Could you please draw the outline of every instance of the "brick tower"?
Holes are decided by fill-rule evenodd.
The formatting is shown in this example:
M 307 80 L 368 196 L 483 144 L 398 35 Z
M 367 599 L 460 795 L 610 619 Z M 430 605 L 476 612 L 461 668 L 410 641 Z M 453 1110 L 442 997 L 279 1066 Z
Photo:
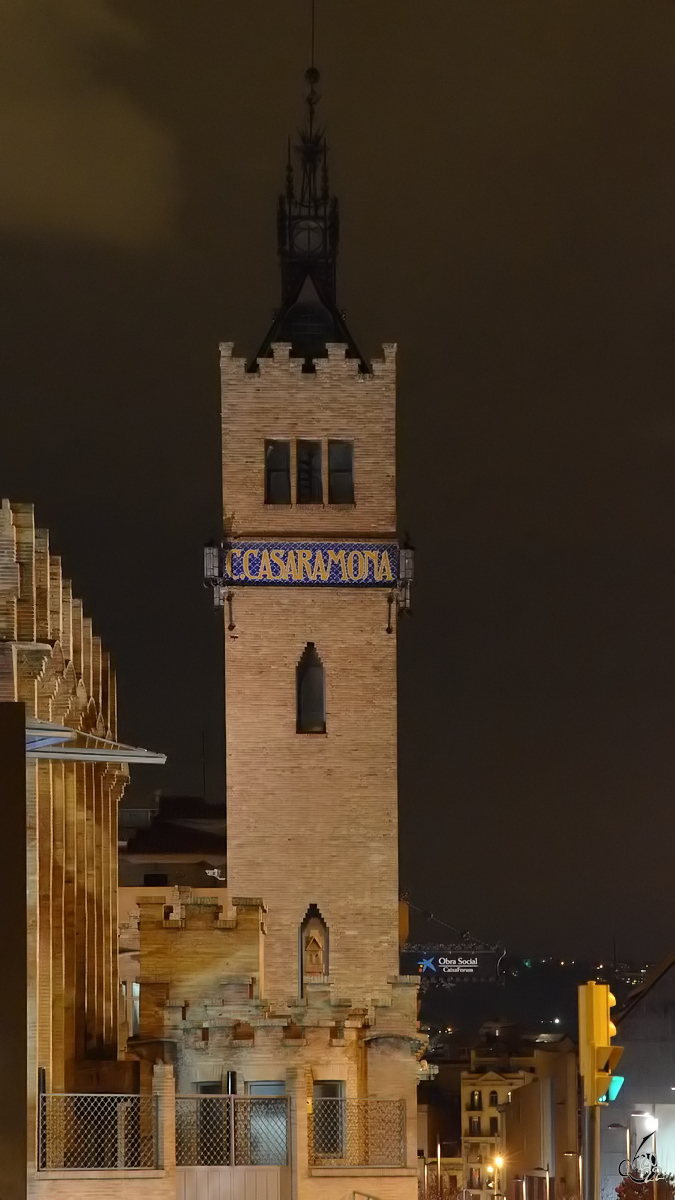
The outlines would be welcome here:
M 330 982 L 332 993 L 362 1004 L 382 1001 L 398 969 L 396 617 L 401 598 L 395 500 L 395 346 L 385 344 L 383 356 L 367 363 L 357 346 L 335 301 L 338 207 L 330 192 L 325 138 L 315 122 L 317 71 L 308 70 L 307 121 L 297 149 L 298 170 L 289 154 L 285 192 L 278 204 L 278 243 L 282 280 L 282 305 L 254 360 L 234 357 L 229 342 L 221 347 L 224 517 L 225 534 L 220 573 L 225 614 L 228 878 L 230 897 L 261 896 L 268 908 L 264 995 L 274 1004 L 305 994 L 309 982 Z

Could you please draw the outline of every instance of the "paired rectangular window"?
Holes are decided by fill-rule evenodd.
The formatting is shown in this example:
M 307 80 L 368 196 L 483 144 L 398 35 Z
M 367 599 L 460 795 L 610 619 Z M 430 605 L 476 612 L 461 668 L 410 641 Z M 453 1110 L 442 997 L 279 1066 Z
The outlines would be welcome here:
M 321 504 L 323 500 L 322 475 L 322 446 L 320 441 L 298 440 L 296 446 L 297 479 L 296 484 L 296 503 L 301 504 Z
M 289 441 L 275 440 L 266 440 L 265 445 L 265 504 L 291 504 L 290 454 L 291 447 Z
M 341 440 L 328 440 L 329 504 L 354 504 L 353 442 Z
M 322 473 L 322 443 L 318 440 L 298 439 L 296 443 L 296 477 L 295 503 L 300 504 L 322 504 L 324 499 Z M 265 440 L 265 504 L 291 504 L 291 443 L 287 440 Z M 328 440 L 328 504 L 353 504 L 355 500 L 353 456 L 353 442 L 342 440 Z

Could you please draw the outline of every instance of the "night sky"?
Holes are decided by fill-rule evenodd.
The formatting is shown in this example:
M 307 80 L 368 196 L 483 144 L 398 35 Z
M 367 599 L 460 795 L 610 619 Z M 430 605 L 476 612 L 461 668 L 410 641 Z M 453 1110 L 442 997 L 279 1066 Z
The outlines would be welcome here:
M 400 730 L 402 881 L 417 904 L 516 952 L 608 955 L 615 930 L 619 956 L 655 957 L 672 949 L 675 719 L 675 2 L 658 0 L 318 0 L 317 57 L 334 184 L 343 208 L 339 297 L 355 335 L 370 354 L 389 339 L 399 342 L 399 522 L 418 550 L 413 615 L 400 628 Z M 134 789 L 200 794 L 205 733 L 208 799 L 222 799 L 222 636 L 201 581 L 201 544 L 220 529 L 218 341 L 234 338 L 240 353 L 252 353 L 278 301 L 274 205 L 283 180 L 286 137 L 302 119 L 303 74 L 310 53 L 307 0 L 7 0 L 0 15 L 1 494 L 33 502 L 118 667 L 121 737 L 169 754 L 168 767 L 134 774 Z

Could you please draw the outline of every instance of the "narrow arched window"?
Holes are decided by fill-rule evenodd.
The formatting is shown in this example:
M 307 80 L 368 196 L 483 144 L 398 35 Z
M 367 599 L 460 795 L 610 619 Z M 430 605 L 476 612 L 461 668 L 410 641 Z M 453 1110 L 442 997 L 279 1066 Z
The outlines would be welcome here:
M 321 980 L 329 974 L 328 959 L 328 928 L 316 904 L 310 904 L 300 929 L 300 960 L 299 964 L 300 984 L 300 994 L 304 995 L 305 983 Z
M 324 667 L 313 642 L 308 642 L 296 669 L 297 716 L 297 733 L 326 733 L 325 687 L 325 674 Z
M 498 1094 L 496 1090 L 491 1090 L 489 1098 L 489 1103 L 490 1107 L 498 1107 L 499 1101 Z

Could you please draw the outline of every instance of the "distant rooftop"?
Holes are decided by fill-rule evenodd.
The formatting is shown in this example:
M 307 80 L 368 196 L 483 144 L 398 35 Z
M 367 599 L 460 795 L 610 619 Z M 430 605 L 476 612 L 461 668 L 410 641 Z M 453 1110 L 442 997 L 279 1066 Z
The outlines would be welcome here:
M 136 855 L 148 856 L 179 855 L 224 856 L 226 848 L 225 806 L 210 804 L 201 797 L 155 795 L 150 802 L 140 803 L 138 799 L 120 807 L 119 820 L 122 842 L 121 850 L 125 857 Z

